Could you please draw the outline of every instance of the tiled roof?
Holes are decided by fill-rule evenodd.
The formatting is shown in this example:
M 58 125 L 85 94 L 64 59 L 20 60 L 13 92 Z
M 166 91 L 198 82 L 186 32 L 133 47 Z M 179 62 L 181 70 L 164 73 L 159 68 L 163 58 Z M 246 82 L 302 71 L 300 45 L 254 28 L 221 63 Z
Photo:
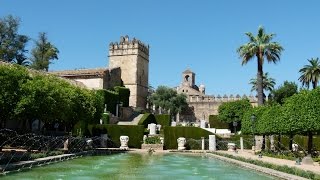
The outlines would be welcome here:
M 55 71 L 50 72 L 50 74 L 53 74 L 64 77 L 81 76 L 102 76 L 109 70 L 106 68 L 97 68 L 93 69 L 87 69 L 71 70 Z

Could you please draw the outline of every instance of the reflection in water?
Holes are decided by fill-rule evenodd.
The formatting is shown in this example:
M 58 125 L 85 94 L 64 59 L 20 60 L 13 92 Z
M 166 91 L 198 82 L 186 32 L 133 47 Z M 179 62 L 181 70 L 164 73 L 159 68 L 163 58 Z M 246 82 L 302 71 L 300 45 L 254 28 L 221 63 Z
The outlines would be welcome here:
M 113 154 L 115 155 L 103 156 L 90 156 L 73 160 L 35 168 L 29 171 L 17 173 L 13 173 L 5 176 L 0 177 L 2 179 L 22 179 L 26 180 L 33 179 L 78 179 L 82 180 L 93 179 L 193 179 L 233 179 L 237 180 L 246 179 L 254 179 L 261 180 L 274 178 L 243 169 L 231 164 L 220 161 L 216 159 L 200 156 L 191 156 L 175 154 L 154 155 L 142 154 Z

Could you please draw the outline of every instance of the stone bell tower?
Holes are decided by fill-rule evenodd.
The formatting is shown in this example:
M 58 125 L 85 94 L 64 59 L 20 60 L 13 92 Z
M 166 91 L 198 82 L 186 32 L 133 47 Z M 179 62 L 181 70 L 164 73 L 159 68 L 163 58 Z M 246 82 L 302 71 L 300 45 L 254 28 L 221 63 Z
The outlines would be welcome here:
M 185 70 L 182 74 L 182 79 L 183 79 L 182 81 L 183 85 L 191 87 L 194 87 L 195 85 L 195 73 L 194 73 L 189 69 Z
M 109 48 L 109 69 L 120 67 L 121 71 L 121 79 L 124 86 L 130 89 L 129 105 L 133 107 L 137 107 L 146 108 L 146 100 L 148 92 L 148 88 L 149 62 L 149 45 L 146 45 L 139 40 L 135 39 L 129 40 L 129 37 L 127 35 L 124 37 L 120 36 L 120 42 L 116 42 L 110 43 Z

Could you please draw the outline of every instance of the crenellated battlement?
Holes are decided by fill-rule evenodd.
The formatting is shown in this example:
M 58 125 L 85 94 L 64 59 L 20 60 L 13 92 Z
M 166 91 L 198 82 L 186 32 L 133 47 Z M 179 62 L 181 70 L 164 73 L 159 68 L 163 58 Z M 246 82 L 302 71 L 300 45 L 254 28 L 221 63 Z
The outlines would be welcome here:
M 236 95 L 229 95 L 231 96 L 225 95 L 222 96 L 220 95 L 215 96 L 213 95 L 200 96 L 196 95 L 189 95 L 187 101 L 190 102 L 228 102 L 235 101 L 243 99 L 249 99 L 250 102 L 253 103 L 257 102 L 257 98 L 253 96 L 252 95 L 248 96 L 245 95 L 241 96 L 238 94 Z
M 144 44 L 144 43 L 139 40 L 135 38 L 134 38 L 131 40 L 130 40 L 128 35 L 124 36 L 126 37 L 121 36 L 119 42 L 111 42 L 109 45 L 109 56 L 117 56 L 135 54 L 141 54 L 141 52 L 143 52 L 145 56 L 149 56 L 149 45 Z

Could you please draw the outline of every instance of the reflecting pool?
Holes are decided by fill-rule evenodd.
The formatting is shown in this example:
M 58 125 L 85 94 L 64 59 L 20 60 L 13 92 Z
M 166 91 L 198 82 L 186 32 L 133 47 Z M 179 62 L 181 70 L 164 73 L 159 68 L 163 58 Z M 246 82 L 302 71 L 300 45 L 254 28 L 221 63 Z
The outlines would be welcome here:
M 188 179 L 192 180 L 197 179 L 215 179 L 224 180 L 222 179 L 235 180 L 247 179 L 254 180 L 275 179 L 275 178 L 246 169 L 241 168 L 232 164 L 228 163 L 209 157 L 188 155 L 174 154 L 153 155 L 143 154 L 125 153 L 127 154 L 117 154 L 102 156 L 88 156 L 76 159 L 48 165 L 40 167 L 35 167 L 27 171 L 16 173 L 10 173 L 5 176 L 0 176 L 0 179 L 17 179 L 21 180 L 38 179 L 64 179 L 84 180 L 91 179 L 169 179 Z

